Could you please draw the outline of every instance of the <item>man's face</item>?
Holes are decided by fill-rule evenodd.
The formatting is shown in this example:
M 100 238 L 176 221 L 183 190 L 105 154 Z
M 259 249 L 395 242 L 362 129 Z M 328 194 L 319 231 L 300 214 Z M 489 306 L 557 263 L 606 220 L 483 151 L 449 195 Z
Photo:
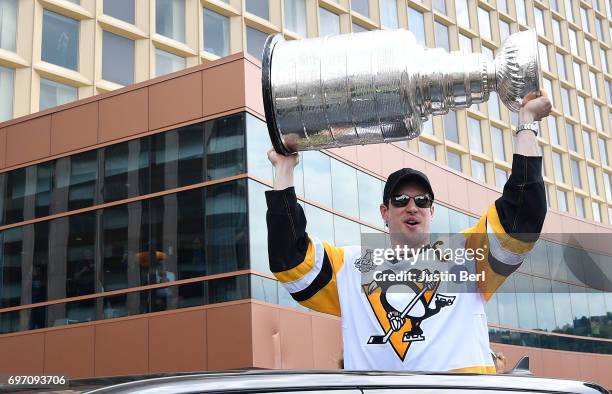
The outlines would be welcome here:
M 387 201 L 387 205 L 383 204 L 380 205 L 380 211 L 384 221 L 388 224 L 389 231 L 393 245 L 407 245 L 411 247 L 417 247 L 429 243 L 429 238 L 430 224 L 434 214 L 434 207 L 426 208 L 419 208 L 416 204 L 413 197 L 405 207 L 396 207 Z M 420 184 L 413 182 L 399 184 L 394 190 L 392 196 L 403 195 L 407 195 L 412 197 L 428 193 L 426 189 Z

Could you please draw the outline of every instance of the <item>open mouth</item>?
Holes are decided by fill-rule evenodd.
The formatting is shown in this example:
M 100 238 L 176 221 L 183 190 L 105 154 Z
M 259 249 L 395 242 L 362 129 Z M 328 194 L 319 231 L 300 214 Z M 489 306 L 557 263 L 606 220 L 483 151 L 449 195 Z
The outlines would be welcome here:
M 410 228 L 414 228 L 418 226 L 420 223 L 418 220 L 414 219 L 409 219 L 405 221 L 404 220 L 405 225 L 406 225 Z

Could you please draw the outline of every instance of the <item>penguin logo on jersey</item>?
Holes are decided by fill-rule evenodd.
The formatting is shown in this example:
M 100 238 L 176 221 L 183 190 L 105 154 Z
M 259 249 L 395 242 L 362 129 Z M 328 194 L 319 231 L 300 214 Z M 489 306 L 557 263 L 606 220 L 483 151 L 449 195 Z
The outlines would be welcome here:
M 439 313 L 443 308 L 453 305 L 456 296 L 448 296 L 436 293 L 441 281 L 429 281 L 415 282 L 411 281 L 397 282 L 377 281 L 373 280 L 369 285 L 364 285 L 365 294 L 384 333 L 371 335 L 366 344 L 371 345 L 385 345 L 390 344 L 400 359 L 404 360 L 411 343 L 426 340 L 426 335 L 420 326 L 422 321 Z M 416 278 L 420 278 L 423 272 L 429 276 L 430 272 L 426 270 L 411 269 Z M 394 273 L 390 269 L 382 273 Z

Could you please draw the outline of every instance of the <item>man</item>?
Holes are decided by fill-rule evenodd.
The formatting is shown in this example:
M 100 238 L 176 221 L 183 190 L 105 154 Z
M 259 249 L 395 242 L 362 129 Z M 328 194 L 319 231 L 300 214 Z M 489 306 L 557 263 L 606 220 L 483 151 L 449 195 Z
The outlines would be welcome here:
M 483 248 L 488 252 L 473 260 L 473 269 L 485 274 L 475 291 L 452 295 L 438 293 L 440 282 L 425 279 L 396 285 L 413 289 L 413 295 L 390 292 L 389 283 L 373 281 L 368 287 L 362 284 L 362 254 L 359 247 L 335 247 L 305 232 L 306 220 L 304 213 L 297 201 L 293 187 L 293 171 L 298 156 L 282 156 L 271 150 L 267 155 L 275 167 L 274 190 L 266 192 L 269 260 L 271 270 L 296 301 L 312 309 L 342 317 L 345 369 L 454 371 L 488 373 L 496 372 L 490 352 L 484 304 L 508 276 L 517 269 L 538 238 L 546 212 L 545 190 L 541 173 L 542 162 L 537 141 L 537 121 L 550 114 L 551 104 L 545 94 L 539 97 L 535 93 L 526 97 L 520 110 L 512 172 L 504 188 L 503 194 L 487 211 L 475 226 L 464 231 L 461 240 L 465 248 Z M 402 169 L 390 175 L 385 186 L 380 212 L 389 230 L 391 246 L 428 248 L 430 224 L 434 215 L 434 192 L 425 174 L 411 169 Z

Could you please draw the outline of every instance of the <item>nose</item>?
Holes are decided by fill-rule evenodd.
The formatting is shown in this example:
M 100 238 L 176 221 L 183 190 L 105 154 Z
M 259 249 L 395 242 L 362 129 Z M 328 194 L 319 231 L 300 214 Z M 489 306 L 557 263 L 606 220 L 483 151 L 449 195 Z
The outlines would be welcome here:
M 407 212 L 412 214 L 416 214 L 418 212 L 418 208 L 415 202 L 414 198 L 411 198 L 409 202 L 406 207 Z

